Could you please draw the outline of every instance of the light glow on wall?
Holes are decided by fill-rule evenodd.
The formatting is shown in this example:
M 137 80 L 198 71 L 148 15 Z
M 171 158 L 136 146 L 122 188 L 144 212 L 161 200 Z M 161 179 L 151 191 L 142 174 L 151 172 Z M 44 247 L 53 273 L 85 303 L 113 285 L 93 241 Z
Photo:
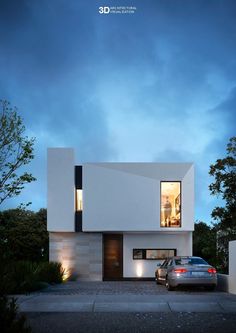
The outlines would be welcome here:
M 70 276 L 70 275 L 69 271 L 65 268 L 63 268 L 63 278 L 62 276 L 63 281 L 67 281 Z
M 74 259 L 73 261 L 74 253 L 74 249 L 73 244 L 69 243 L 71 242 L 63 241 L 63 245 L 62 246 L 59 242 L 58 245 L 60 244 L 61 245 L 57 247 L 58 251 L 57 252 L 57 256 L 53 258 L 53 262 L 54 261 L 61 263 L 61 267 L 63 274 L 62 278 L 64 282 L 65 281 L 68 280 L 71 276 L 74 270 L 73 268 L 74 266 Z
M 137 277 L 142 277 L 143 273 L 143 270 L 142 263 L 138 263 L 136 267 L 136 273 Z
M 83 193 L 82 189 L 77 189 L 76 192 L 76 210 L 78 211 L 82 211 L 83 209 Z
M 67 260 L 63 260 L 63 259 L 62 257 L 60 261 L 59 261 L 62 265 L 62 269 L 63 275 L 62 277 L 63 281 L 67 281 L 71 276 L 73 272 L 73 267 L 72 262 L 71 262 Z

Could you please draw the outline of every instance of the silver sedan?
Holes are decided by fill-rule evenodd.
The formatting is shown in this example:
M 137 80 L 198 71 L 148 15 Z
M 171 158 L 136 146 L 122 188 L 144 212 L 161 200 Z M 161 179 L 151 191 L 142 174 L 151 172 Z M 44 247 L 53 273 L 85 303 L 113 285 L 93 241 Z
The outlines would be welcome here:
M 174 290 L 176 286 L 185 285 L 193 285 L 204 286 L 208 290 L 214 290 L 217 284 L 217 278 L 216 269 L 210 265 L 203 259 L 199 257 L 191 256 L 178 256 L 166 259 L 157 269 L 155 273 L 156 282 L 159 283 L 165 284 L 168 290 Z

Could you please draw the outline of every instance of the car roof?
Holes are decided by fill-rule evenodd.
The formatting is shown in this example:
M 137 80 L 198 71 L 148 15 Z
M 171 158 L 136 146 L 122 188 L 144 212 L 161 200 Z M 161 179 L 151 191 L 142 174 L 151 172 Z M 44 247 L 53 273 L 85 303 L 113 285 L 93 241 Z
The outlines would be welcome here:
M 191 259 L 189 258 L 203 259 L 201 257 L 195 256 L 172 256 L 174 257 L 165 258 L 168 259 Z

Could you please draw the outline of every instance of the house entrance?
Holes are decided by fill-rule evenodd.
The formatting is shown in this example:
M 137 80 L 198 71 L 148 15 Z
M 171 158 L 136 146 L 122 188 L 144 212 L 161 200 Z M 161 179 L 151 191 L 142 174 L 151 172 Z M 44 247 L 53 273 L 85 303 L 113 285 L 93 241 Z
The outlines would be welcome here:
M 103 234 L 103 280 L 119 280 L 123 278 L 123 235 L 121 234 Z

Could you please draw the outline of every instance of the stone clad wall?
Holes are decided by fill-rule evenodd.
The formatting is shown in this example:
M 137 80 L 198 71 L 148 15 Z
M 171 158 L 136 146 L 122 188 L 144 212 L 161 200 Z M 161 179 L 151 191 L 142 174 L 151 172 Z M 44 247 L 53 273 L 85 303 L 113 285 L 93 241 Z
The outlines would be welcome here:
M 75 274 L 79 279 L 88 280 L 102 280 L 102 233 L 70 233 L 50 232 L 49 237 L 50 237 L 49 254 L 49 260 L 54 261 L 61 262 L 63 266 L 68 273 L 68 275 Z

